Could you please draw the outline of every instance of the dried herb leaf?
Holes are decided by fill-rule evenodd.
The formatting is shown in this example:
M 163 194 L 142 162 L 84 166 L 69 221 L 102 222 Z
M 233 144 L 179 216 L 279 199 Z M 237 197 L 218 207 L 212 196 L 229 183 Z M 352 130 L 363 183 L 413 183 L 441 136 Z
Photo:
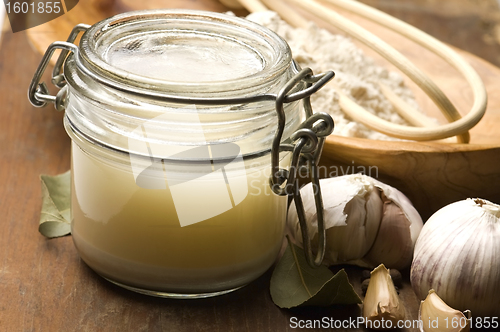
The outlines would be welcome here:
M 356 304 L 361 303 L 361 300 L 349 282 L 347 274 L 343 269 L 334 275 L 326 266 L 321 266 L 317 268 L 313 268 L 308 265 L 303 250 L 293 244 L 288 239 L 288 246 L 284 254 L 276 266 L 271 278 L 270 291 L 274 303 L 281 308 L 290 308 L 298 306 L 319 306 L 342 305 Z
M 70 171 L 56 176 L 41 175 L 42 195 L 42 205 L 39 228 L 40 233 L 49 238 L 64 236 L 71 233 L 70 214 Z

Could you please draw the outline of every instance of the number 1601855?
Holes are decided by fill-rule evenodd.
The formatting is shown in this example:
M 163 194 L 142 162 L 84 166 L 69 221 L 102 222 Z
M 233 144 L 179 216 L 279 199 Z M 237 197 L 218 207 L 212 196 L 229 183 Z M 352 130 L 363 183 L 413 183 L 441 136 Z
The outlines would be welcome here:
M 13 13 L 17 14 L 21 13 L 25 14 L 30 13 L 34 14 L 38 13 L 41 14 L 60 13 L 62 9 L 60 2 L 39 2 L 35 4 L 35 2 L 8 2 L 5 4 L 6 8 L 7 14 Z

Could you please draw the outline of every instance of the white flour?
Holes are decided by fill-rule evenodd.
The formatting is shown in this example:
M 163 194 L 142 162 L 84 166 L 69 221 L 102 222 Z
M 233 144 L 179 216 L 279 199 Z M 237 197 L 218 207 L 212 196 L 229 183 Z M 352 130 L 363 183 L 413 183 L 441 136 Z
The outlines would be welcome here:
M 408 124 L 396 112 L 391 104 L 382 93 L 378 84 L 383 83 L 415 109 L 419 109 L 411 90 L 405 86 L 401 75 L 376 65 L 372 59 L 367 57 L 349 38 L 339 35 L 335 35 L 311 23 L 307 29 L 293 28 L 281 19 L 275 12 L 268 11 L 250 14 L 247 19 L 268 27 L 287 41 L 291 48 L 295 60 L 303 67 L 310 67 L 316 73 L 332 70 L 336 73 L 335 81 L 344 92 L 367 110 L 381 118 L 397 124 Z M 338 104 L 338 97 L 333 88 L 326 86 L 313 96 L 312 101 L 313 110 L 327 112 L 332 116 L 335 122 L 334 134 L 342 136 L 359 137 L 372 139 L 393 140 L 395 139 L 372 130 L 361 124 L 352 121 L 343 113 Z

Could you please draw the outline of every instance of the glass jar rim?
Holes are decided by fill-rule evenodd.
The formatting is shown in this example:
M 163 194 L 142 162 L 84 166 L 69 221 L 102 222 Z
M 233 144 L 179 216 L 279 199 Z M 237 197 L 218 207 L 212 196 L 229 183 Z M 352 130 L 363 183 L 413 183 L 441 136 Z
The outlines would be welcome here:
M 250 21 L 230 15 L 205 11 L 176 9 L 127 12 L 117 15 L 96 23 L 85 32 L 81 39 L 79 49 L 79 56 L 85 69 L 98 76 L 103 77 L 121 85 L 128 86 L 132 89 L 137 90 L 164 92 L 180 95 L 203 91 L 218 92 L 234 91 L 236 86 L 241 91 L 272 80 L 280 76 L 293 65 L 291 54 L 288 44 L 274 32 L 262 26 Z M 211 34 L 231 39 L 240 44 L 242 48 L 251 48 L 256 52 L 266 52 L 260 56 L 264 62 L 262 69 L 243 77 L 238 77 L 225 80 L 205 81 L 178 82 L 155 78 L 130 72 L 112 64 L 106 60 L 104 55 L 113 45 L 113 38 L 117 36 L 117 32 L 126 33 L 128 37 L 141 33 L 139 25 L 148 25 L 148 31 L 158 31 L 163 28 L 171 32 L 180 21 L 186 29 L 193 29 L 194 33 L 201 33 L 200 26 Z M 240 42 L 243 37 L 247 40 L 247 44 Z
M 293 60 L 287 43 L 273 32 L 255 23 L 229 15 L 202 11 L 178 10 L 151 10 L 121 14 L 97 23 L 91 27 L 86 27 L 78 48 L 65 59 L 64 66 L 64 80 L 67 85 L 66 116 L 76 131 L 98 144 L 137 154 L 146 153 L 137 147 L 144 142 L 168 148 L 213 144 L 218 145 L 234 143 L 238 145 L 243 156 L 257 155 L 270 152 L 277 126 L 277 112 L 276 103 L 279 95 L 300 70 Z M 134 74 L 115 67 L 98 54 L 110 48 L 114 40 L 140 33 L 144 44 L 144 52 L 157 42 L 168 47 L 171 35 L 175 36 L 179 29 L 185 29 L 188 33 L 197 34 L 201 28 L 202 32 L 213 31 L 217 37 L 228 31 L 235 38 L 241 35 L 245 47 L 252 47 L 260 51 L 267 62 L 263 70 L 233 80 L 186 83 L 174 83 L 163 80 L 153 84 L 154 79 Z M 280 141 L 286 140 L 300 123 L 301 97 L 292 93 L 300 94 L 308 84 L 300 79 L 288 91 L 293 97 L 286 100 L 283 109 L 287 118 L 279 125 L 283 126 Z M 172 156 L 159 148 L 154 157 Z M 156 26 L 165 31 L 161 38 L 154 34 Z M 212 48 L 219 42 L 211 43 L 210 37 L 205 46 Z M 137 40 L 133 38 L 122 43 L 120 47 Z M 147 124 L 147 136 L 142 127 Z M 150 32 L 154 41 L 149 44 Z M 223 48 L 228 53 L 232 48 Z

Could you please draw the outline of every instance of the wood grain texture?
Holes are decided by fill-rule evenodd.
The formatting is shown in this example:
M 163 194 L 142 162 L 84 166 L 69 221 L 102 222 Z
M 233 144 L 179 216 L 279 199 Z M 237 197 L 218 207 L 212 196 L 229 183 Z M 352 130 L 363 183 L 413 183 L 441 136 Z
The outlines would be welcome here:
M 48 240 L 37 232 L 41 204 L 39 174 L 59 174 L 69 169 L 70 141 L 62 126 L 62 114 L 51 108 L 37 109 L 28 104 L 27 88 L 41 56 L 28 45 L 26 33 L 3 32 L 0 54 L 0 157 L 0 331 L 224 331 L 297 331 L 290 326 L 290 318 L 307 319 L 331 318 L 336 320 L 359 316 L 359 308 L 355 306 L 346 308 L 306 308 L 280 311 L 272 302 L 268 291 L 270 272 L 238 291 L 218 298 L 190 301 L 157 299 L 133 293 L 117 287 L 98 276 L 80 260 L 70 237 Z M 476 181 L 496 181 L 497 176 L 493 173 L 499 162 L 497 147 L 493 147 L 485 160 L 473 154 L 439 154 L 432 145 L 418 145 L 419 154 L 415 155 L 397 144 L 388 151 L 374 145 L 369 149 L 353 140 L 347 147 L 342 138 L 332 137 L 327 155 L 336 156 L 342 148 L 345 159 L 340 160 L 324 159 L 334 164 L 343 162 L 348 165 L 355 156 L 357 163 L 373 164 L 373 149 L 380 149 L 388 158 L 384 169 L 389 180 L 392 174 L 411 178 L 411 172 L 443 172 L 427 164 L 427 156 L 436 156 L 448 165 L 451 158 L 462 158 L 475 173 L 488 176 Z M 400 295 L 406 305 L 407 319 L 416 319 L 418 300 L 406 281 Z M 496 69 L 478 61 L 475 65 L 483 78 L 487 78 L 490 93 L 498 92 L 499 87 L 491 82 L 499 81 Z M 189 6 L 203 9 L 221 7 L 215 0 L 195 1 L 168 1 L 169 6 Z M 494 114 L 486 116 L 489 122 L 477 132 L 487 141 L 500 119 Z M 359 276 L 362 270 L 349 267 L 348 273 L 360 294 Z M 400 169 L 401 158 L 409 159 L 409 169 Z M 88 19 L 96 20 L 104 12 L 97 12 Z M 422 197 L 422 202 L 433 202 L 430 197 Z M 491 97 L 492 105 L 498 105 L 498 99 Z M 469 98 L 465 92 L 456 98 Z M 454 80 L 443 79 L 455 87 Z M 327 329 L 307 329 L 307 331 L 324 331 Z M 331 331 L 353 331 L 348 328 Z M 415 177 L 409 182 L 419 182 Z M 461 190 L 458 182 L 457 193 Z
M 500 176 L 499 172 L 500 158 L 500 147 L 496 146 L 484 147 L 479 150 L 471 145 L 448 145 L 437 143 L 411 143 L 393 142 L 381 145 L 376 142 L 369 144 L 364 139 L 347 139 L 343 137 L 331 136 L 325 148 L 321 162 L 330 172 L 347 173 L 360 172 L 376 177 L 381 181 L 396 187 L 408 196 L 425 221 L 433 213 L 442 207 L 453 202 L 471 197 L 479 197 L 487 199 L 493 202 L 500 202 Z

